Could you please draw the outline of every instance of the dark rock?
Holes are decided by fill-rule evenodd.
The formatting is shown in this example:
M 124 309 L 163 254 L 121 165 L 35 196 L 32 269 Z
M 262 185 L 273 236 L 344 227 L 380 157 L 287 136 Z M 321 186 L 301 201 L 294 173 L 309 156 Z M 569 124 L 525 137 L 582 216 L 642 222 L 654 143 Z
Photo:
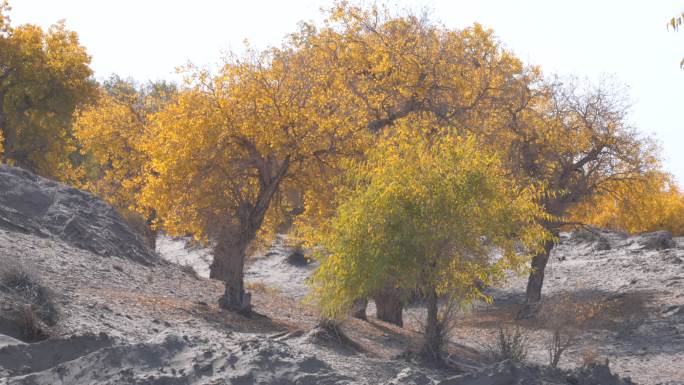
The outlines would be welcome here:
M 304 266 L 308 265 L 310 261 L 309 260 L 304 254 L 301 250 L 294 250 L 288 255 L 287 259 L 286 259 L 288 263 L 294 266 Z
M 663 230 L 650 233 L 646 233 L 639 235 L 636 241 L 643 249 L 652 250 L 661 250 L 675 248 L 676 244 L 672 238 L 672 234 L 667 231 Z
M 604 251 L 611 250 L 611 246 L 608 240 L 604 237 L 600 237 L 595 243 L 594 246 L 594 250 L 600 251 Z
M 10 231 L 36 235 L 43 237 L 53 237 L 103 256 L 114 256 L 128 259 L 148 265 L 156 263 L 159 259 L 153 251 L 148 248 L 140 236 L 133 231 L 115 210 L 100 199 L 87 192 L 35 175 L 23 169 L 0 164 L 0 227 Z

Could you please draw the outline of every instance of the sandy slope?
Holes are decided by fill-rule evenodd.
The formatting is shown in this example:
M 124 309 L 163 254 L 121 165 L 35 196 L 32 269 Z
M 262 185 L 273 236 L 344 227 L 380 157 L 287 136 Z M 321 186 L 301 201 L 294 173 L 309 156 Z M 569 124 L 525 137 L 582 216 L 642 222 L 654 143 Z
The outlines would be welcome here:
M 267 290 L 254 292 L 256 311 L 269 317 L 256 314 L 250 319 L 218 309 L 212 304 L 221 291 L 220 283 L 197 276 L 181 266 L 161 261 L 145 265 L 123 258 L 107 257 L 74 247 L 61 241 L 0 230 L 0 252 L 40 271 L 44 283 L 55 290 L 61 315 L 50 339 L 28 345 L 4 336 L 0 348 L 0 384 L 264 384 L 268 385 L 305 384 L 407 384 L 477 385 L 518 383 L 533 384 L 564 384 L 569 376 L 577 377 L 578 373 L 547 372 L 542 369 L 503 364 L 480 372 L 454 376 L 457 372 L 424 369 L 411 361 L 391 358 L 416 343 L 418 335 L 375 322 L 351 321 L 345 330 L 363 346 L 363 353 L 330 340 L 328 335 L 314 328 L 316 316 L 286 295 Z M 287 251 L 277 244 L 271 254 L 251 266 L 281 266 L 283 271 L 260 275 L 260 278 L 307 275 L 267 259 L 285 261 Z M 584 371 L 577 384 L 625 384 L 599 368 Z M 476 357 L 476 353 L 463 349 L 457 352 L 459 366 L 464 370 L 476 370 L 483 366 L 467 356 Z
M 377 361 L 390 368 L 385 371 L 367 359 L 351 355 L 347 358 L 307 340 L 306 333 L 287 334 L 298 329 L 286 324 L 257 315 L 251 320 L 232 313 L 219 311 L 213 304 L 222 288 L 216 282 L 193 276 L 177 265 L 161 262 L 150 267 L 124 259 L 104 257 L 57 241 L 0 230 L 0 253 L 18 259 L 42 272 L 44 283 L 56 291 L 61 315 L 50 340 L 32 344 L 5 343 L 0 349 L 0 377 L 11 384 L 90 384 L 94 383 L 127 384 L 174 384 L 178 383 L 207 384 L 213 383 L 242 384 L 260 383 L 269 384 L 319 384 L 375 383 L 391 377 L 406 365 Z M 333 369 L 332 364 L 339 367 L 349 366 L 356 368 L 352 376 Z M 318 357 L 330 359 L 326 363 Z

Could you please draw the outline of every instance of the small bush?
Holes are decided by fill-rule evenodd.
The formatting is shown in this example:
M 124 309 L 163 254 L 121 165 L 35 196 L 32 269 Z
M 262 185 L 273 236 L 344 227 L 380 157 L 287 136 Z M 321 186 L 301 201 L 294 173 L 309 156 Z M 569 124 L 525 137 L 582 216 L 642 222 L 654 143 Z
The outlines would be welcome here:
M 9 315 L 17 322 L 22 334 L 23 340 L 31 342 L 45 338 L 46 333 L 44 326 L 52 326 L 56 324 L 58 316 L 58 312 L 53 299 L 53 293 L 42 283 L 36 271 L 32 266 L 20 263 L 5 257 L 0 259 L 0 291 L 6 294 L 15 308 Z
M 592 365 L 601 364 L 598 351 L 595 346 L 586 346 L 582 351 L 582 363 L 584 367 L 588 367 Z
M 279 294 L 280 292 L 277 288 L 271 287 L 260 281 L 256 281 L 258 282 L 249 282 L 245 284 L 245 289 L 255 292 L 259 292 L 272 295 Z
M 319 320 L 318 326 L 309 333 L 309 338 L 318 343 L 326 344 L 334 346 L 350 348 L 355 351 L 363 351 L 363 347 L 349 337 L 342 329 L 341 322 L 331 319 L 323 318 Z
M 571 346 L 575 343 L 576 334 L 562 327 L 557 327 L 551 330 L 547 342 L 547 349 L 549 361 L 549 366 L 556 368 L 559 363 L 563 353 Z
M 543 305 L 542 318 L 548 331 L 547 348 L 550 367 L 557 367 L 564 352 L 570 347 L 576 344 L 582 333 L 590 327 L 592 323 L 597 321 L 606 309 L 606 303 L 597 300 L 593 300 L 582 302 L 569 296 L 560 297 L 556 302 Z
M 39 319 L 34 308 L 30 306 L 24 306 L 20 313 L 20 317 L 19 320 L 23 339 L 28 342 L 40 341 L 46 337 L 46 334 L 42 327 Z
M 518 326 L 513 329 L 500 327 L 498 330 L 497 337 L 495 343 L 487 347 L 489 354 L 494 361 L 498 362 L 506 360 L 512 360 L 518 362 L 523 362 L 527 356 L 527 345 L 528 347 L 527 335 Z

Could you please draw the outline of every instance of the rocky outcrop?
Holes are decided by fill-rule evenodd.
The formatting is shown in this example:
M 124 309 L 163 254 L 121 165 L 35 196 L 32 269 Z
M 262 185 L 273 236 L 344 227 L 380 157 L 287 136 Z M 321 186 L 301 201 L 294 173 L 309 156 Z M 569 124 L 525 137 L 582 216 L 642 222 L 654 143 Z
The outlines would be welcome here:
M 5 165 L 0 165 L 0 227 L 11 231 L 56 238 L 77 247 L 105 256 L 113 256 L 130 259 L 143 264 L 152 264 L 160 260 L 145 244 L 141 237 L 132 231 L 114 209 L 98 198 L 89 193 L 33 174 L 25 170 Z
M 635 241 L 639 245 L 644 249 L 649 250 L 662 250 L 675 248 L 676 244 L 672 237 L 672 234 L 667 231 L 663 230 L 650 233 L 645 233 L 638 236 Z

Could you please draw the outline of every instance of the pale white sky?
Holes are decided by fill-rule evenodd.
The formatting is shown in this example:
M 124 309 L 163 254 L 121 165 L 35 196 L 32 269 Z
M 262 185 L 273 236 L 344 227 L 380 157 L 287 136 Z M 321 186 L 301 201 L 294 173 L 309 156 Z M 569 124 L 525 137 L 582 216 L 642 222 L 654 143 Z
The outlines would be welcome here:
M 680 185 L 684 186 L 684 70 L 680 70 L 679 63 L 684 55 L 684 32 L 667 32 L 665 21 L 684 10 L 684 1 L 680 0 L 478 0 L 395 0 L 384 2 L 392 8 L 429 9 L 435 19 L 450 27 L 464 27 L 477 21 L 493 29 L 505 45 L 529 63 L 540 64 L 546 72 L 595 79 L 609 74 L 630 88 L 630 95 L 634 103 L 632 121 L 644 132 L 655 135 L 662 144 L 667 169 L 675 174 Z M 248 1 L 210 0 L 11 0 L 13 25 L 29 22 L 46 27 L 60 19 L 65 19 L 69 28 L 78 32 L 93 59 L 92 65 L 100 79 L 113 73 L 143 81 L 150 79 L 177 79 L 173 69 L 190 61 L 201 66 L 214 66 L 226 50 L 241 50 L 245 39 L 258 48 L 279 44 L 286 34 L 295 30 L 299 20 L 321 20 L 320 8 L 330 6 L 331 0 Z

